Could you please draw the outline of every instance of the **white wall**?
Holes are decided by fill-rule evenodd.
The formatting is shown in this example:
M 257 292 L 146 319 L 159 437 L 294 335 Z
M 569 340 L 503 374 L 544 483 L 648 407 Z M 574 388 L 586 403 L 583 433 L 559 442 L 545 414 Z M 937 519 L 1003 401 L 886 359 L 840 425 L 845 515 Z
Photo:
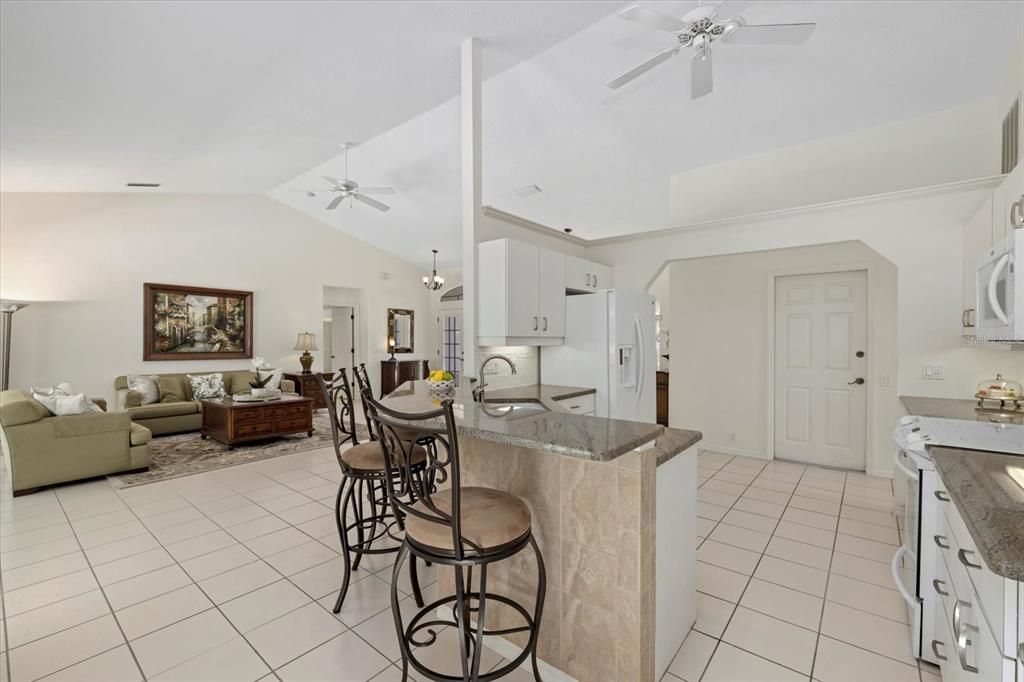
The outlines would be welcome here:
M 897 267 L 897 357 L 896 386 L 898 394 L 958 398 L 971 397 L 976 382 L 1000 371 L 1010 376 L 1024 376 L 1024 353 L 962 347 L 960 324 L 962 269 L 962 226 L 992 189 L 995 182 L 981 182 L 803 210 L 740 219 L 653 235 L 604 241 L 588 248 L 588 256 L 613 265 L 617 288 L 647 289 L 665 261 L 847 241 L 859 240 Z M 921 366 L 926 363 L 944 364 L 946 375 L 944 382 L 921 379 Z M 689 333 L 676 317 L 673 342 L 677 344 L 682 334 Z M 670 401 L 676 401 L 683 387 L 673 376 Z
M 866 463 L 869 471 L 889 470 L 891 466 L 889 441 L 894 421 L 902 414 L 893 377 L 897 374 L 897 294 L 895 266 L 858 241 L 675 261 L 670 265 L 673 317 L 687 323 L 673 339 L 674 347 L 671 359 L 670 425 L 699 428 L 704 434 L 703 444 L 707 449 L 763 457 L 772 454 L 770 404 L 771 331 L 774 319 L 774 300 L 765 295 L 774 276 L 828 272 L 854 269 L 868 271 L 868 343 L 866 348 L 869 379 L 866 387 L 868 433 Z M 708 286 L 713 281 L 723 281 L 726 286 Z
M 999 171 L 999 127 L 994 98 L 959 107 L 724 162 L 704 166 L 671 176 L 672 220 L 677 226 L 789 208 L 812 205 L 993 175 Z
M 173 283 L 254 291 L 254 353 L 290 370 L 299 370 L 298 353 L 291 350 L 299 331 L 322 332 L 323 306 L 342 302 L 324 300 L 324 286 L 361 288 L 360 312 L 366 317 L 370 371 L 376 376 L 375 362 L 386 356 L 386 308 L 396 307 L 416 309 L 416 349 L 431 358 L 433 342 L 429 320 L 429 295 L 421 283 L 422 270 L 261 195 L 75 194 L 7 193 L 0 195 L 0 297 L 33 301 L 32 306 L 18 313 L 12 345 L 12 386 L 46 385 L 65 380 L 92 395 L 113 397 L 113 377 L 123 373 L 199 371 L 248 367 L 249 360 L 142 362 L 142 282 Z

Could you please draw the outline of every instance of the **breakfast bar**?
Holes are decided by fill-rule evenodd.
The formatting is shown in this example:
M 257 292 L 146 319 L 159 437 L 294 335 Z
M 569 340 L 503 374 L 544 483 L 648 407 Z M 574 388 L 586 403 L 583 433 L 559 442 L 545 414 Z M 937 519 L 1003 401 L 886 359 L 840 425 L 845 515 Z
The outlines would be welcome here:
M 383 400 L 386 406 L 405 413 L 423 413 L 436 409 L 444 398 L 452 400 L 460 446 L 462 486 L 483 486 L 506 491 L 523 499 L 530 510 L 535 535 L 547 565 L 547 587 L 538 651 L 543 663 L 578 680 L 652 680 L 660 678 L 695 619 L 695 543 L 696 449 L 701 433 L 650 424 L 575 414 L 558 402 L 566 398 L 593 393 L 593 389 L 544 385 L 488 390 L 484 403 L 473 402 L 467 388 L 447 395 L 434 393 L 426 380 L 405 383 Z M 520 603 L 531 603 L 537 587 L 536 564 L 528 553 L 498 563 L 488 578 L 489 587 Z M 525 635 L 487 638 L 486 645 L 511 660 L 522 647 Z M 487 609 L 487 629 L 498 629 L 515 624 L 511 610 Z M 442 595 L 453 591 L 453 572 L 440 572 L 439 589 Z

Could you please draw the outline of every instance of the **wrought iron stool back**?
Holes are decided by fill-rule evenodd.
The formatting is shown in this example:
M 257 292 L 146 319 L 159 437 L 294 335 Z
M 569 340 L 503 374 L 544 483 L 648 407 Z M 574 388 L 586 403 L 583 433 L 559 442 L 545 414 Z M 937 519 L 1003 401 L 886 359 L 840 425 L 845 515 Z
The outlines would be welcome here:
M 461 486 L 460 451 L 452 400 L 444 400 L 438 409 L 422 413 L 401 413 L 374 399 L 368 387 L 361 389 L 368 423 L 384 450 L 389 482 L 388 497 L 396 515 L 405 519 L 406 536 L 392 573 L 392 610 L 402 655 L 403 680 L 407 680 L 410 663 L 421 676 L 438 681 L 460 679 L 449 674 L 428 668 L 415 655 L 414 648 L 429 647 L 438 640 L 437 630 L 445 626 L 458 628 L 462 680 L 489 681 L 508 675 L 530 656 L 536 681 L 541 681 L 537 660 L 537 646 L 546 588 L 544 561 L 530 527 L 529 512 L 525 511 L 525 527 L 511 536 L 511 541 L 484 546 L 464 536 L 464 529 L 479 530 L 479 521 L 463 524 L 463 490 Z M 453 568 L 455 594 L 444 596 L 425 605 L 404 626 L 399 605 L 398 579 L 405 558 L 415 561 L 416 557 Z M 533 613 L 507 596 L 487 591 L 488 564 L 512 557 L 529 546 L 536 556 L 538 584 Z M 484 636 L 506 636 L 519 632 L 530 634 L 526 646 L 515 659 L 491 671 L 480 673 Z M 487 603 L 497 602 L 517 613 L 525 625 L 488 630 L 485 618 Z M 494 509 L 526 508 L 525 503 L 512 495 L 493 489 L 465 488 L 470 507 L 491 495 L 507 504 Z M 413 524 L 422 527 L 417 518 L 435 527 L 429 545 L 412 536 Z M 412 453 L 415 446 L 426 449 L 426 467 L 414 472 Z M 451 608 L 452 621 L 440 620 L 436 614 L 440 608 Z M 479 569 L 478 591 L 474 591 L 473 568 Z M 438 525 L 451 534 L 446 540 Z
M 326 381 L 320 373 L 315 375 L 324 396 L 327 406 L 335 451 L 340 463 L 341 446 L 350 441 L 356 446 L 358 442 L 354 416 L 354 406 L 350 383 L 345 368 L 339 368 L 331 381 Z

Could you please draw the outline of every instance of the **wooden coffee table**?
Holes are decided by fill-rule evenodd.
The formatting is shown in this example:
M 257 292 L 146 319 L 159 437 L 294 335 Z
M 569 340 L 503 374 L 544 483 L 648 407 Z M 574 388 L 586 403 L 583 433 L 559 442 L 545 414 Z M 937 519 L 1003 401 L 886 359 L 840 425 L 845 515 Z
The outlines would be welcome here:
M 285 395 L 275 400 L 260 402 L 236 402 L 231 397 L 201 401 L 203 410 L 201 437 L 214 439 L 229 446 L 233 446 L 240 443 L 296 433 L 306 432 L 310 438 L 314 434 L 312 420 L 314 401 L 308 397 Z

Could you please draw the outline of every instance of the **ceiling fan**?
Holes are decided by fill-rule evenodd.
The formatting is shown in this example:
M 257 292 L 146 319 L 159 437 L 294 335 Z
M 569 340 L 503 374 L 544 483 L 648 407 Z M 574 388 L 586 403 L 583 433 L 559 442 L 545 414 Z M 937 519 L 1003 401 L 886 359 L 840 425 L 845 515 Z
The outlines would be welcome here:
M 309 197 L 314 197 L 319 193 L 329 193 L 336 194 L 326 206 L 326 210 L 334 210 L 346 199 L 350 199 L 350 208 L 352 205 L 351 200 L 359 201 L 381 211 L 389 211 L 391 207 L 368 196 L 369 194 L 388 195 L 396 194 L 394 188 L 388 187 L 363 187 L 354 181 L 348 178 L 348 151 L 355 143 L 346 142 L 339 145 L 344 149 L 345 161 L 345 178 L 341 180 L 328 176 L 321 176 L 332 186 L 328 189 L 292 190 L 305 192 Z
M 813 23 L 749 25 L 737 14 L 751 3 L 738 0 L 726 0 L 718 5 L 700 5 L 679 19 L 636 5 L 621 11 L 618 16 L 645 26 L 675 34 L 678 43 L 608 82 L 608 88 L 617 89 L 679 53 L 684 48 L 692 48 L 691 69 L 691 98 L 696 99 L 710 93 L 713 88 L 711 50 L 711 44 L 716 41 L 734 45 L 796 45 L 805 42 L 817 26 Z M 737 13 L 732 18 L 724 19 L 730 12 Z

